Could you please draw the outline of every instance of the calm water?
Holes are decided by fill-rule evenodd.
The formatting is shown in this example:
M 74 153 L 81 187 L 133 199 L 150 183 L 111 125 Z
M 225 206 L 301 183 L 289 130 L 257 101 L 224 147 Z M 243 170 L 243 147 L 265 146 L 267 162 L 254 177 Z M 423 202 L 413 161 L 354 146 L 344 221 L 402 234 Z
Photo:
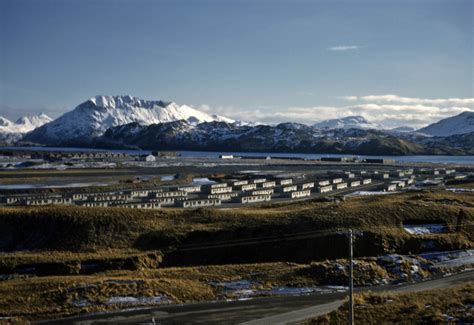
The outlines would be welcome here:
M 406 163 L 417 162 L 444 163 L 467 164 L 474 164 L 474 156 L 451 156 L 423 155 L 401 156 L 377 156 L 359 155 L 337 154 L 317 154 L 283 153 L 265 153 L 243 152 L 227 152 L 224 154 L 230 154 L 236 156 L 248 156 L 265 157 L 269 156 L 276 157 L 291 157 L 307 159 L 319 159 L 323 157 L 342 157 L 353 156 L 361 159 L 368 158 L 376 158 L 391 159 L 400 162 L 408 162 Z M 43 151 L 58 151 L 81 152 L 91 152 L 104 151 L 104 149 L 78 148 L 61 147 L 3 147 L 3 149 L 14 150 Z M 218 158 L 222 152 L 188 151 L 176 151 L 184 157 L 205 158 Z M 151 153 L 151 150 L 106 150 L 108 151 L 126 153 L 133 155 L 141 155 Z
M 309 160 L 314 159 L 319 159 L 323 157 L 356 157 L 360 159 L 371 158 L 391 159 L 400 162 L 419 162 L 442 163 L 470 164 L 474 164 L 474 156 L 446 156 L 424 155 L 402 156 L 379 156 L 359 155 L 337 154 L 311 154 L 289 153 L 264 153 L 242 152 L 231 152 L 226 154 L 237 156 L 244 156 L 265 157 L 269 156 L 274 157 L 290 157 L 301 158 Z M 190 151 L 181 151 L 182 157 L 199 157 L 218 158 L 222 152 L 212 152 Z

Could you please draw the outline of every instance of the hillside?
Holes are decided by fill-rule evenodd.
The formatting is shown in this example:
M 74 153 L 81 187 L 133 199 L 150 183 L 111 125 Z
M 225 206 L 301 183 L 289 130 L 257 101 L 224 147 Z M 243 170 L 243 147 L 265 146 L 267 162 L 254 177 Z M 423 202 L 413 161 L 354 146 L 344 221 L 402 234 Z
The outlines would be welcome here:
M 419 134 L 420 133 L 426 134 L 434 136 L 449 136 L 457 134 L 461 134 L 474 132 L 474 112 L 467 111 L 458 115 L 443 119 L 418 130 Z

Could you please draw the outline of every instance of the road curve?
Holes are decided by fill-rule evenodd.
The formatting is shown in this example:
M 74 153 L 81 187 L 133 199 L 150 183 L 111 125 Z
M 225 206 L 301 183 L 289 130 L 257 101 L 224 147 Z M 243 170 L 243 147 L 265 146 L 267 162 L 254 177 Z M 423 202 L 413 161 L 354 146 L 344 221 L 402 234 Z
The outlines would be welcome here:
M 212 302 L 154 307 L 104 313 L 100 314 L 89 314 L 42 322 L 36 324 L 63 324 L 86 325 L 113 324 L 125 325 L 132 324 L 158 324 L 162 325 L 173 324 L 245 324 L 249 325 L 272 324 L 285 324 L 299 321 L 327 313 L 338 308 L 346 298 L 346 292 L 336 292 L 325 294 L 315 294 L 299 296 L 274 297 L 258 298 L 250 300 L 225 302 Z M 392 285 L 362 288 L 357 291 L 365 291 L 370 290 L 378 292 L 384 291 L 405 292 L 412 292 L 446 288 L 474 281 L 474 270 L 450 276 L 416 283 L 406 284 L 396 286 Z

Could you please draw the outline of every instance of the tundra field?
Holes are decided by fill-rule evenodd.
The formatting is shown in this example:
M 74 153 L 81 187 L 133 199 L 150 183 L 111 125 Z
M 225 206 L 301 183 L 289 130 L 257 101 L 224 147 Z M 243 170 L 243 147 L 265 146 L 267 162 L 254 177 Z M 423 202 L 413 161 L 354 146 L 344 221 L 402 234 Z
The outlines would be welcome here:
M 272 301 L 278 297 L 321 297 L 340 294 L 344 300 L 348 282 L 347 229 L 354 230 L 354 283 L 356 290 L 355 321 L 371 323 L 406 321 L 405 317 L 422 322 L 455 321 L 472 322 L 473 295 L 472 277 L 465 277 L 462 283 L 428 292 L 394 293 L 386 291 L 401 285 L 442 278 L 451 274 L 471 274 L 474 249 L 474 184 L 471 166 L 456 166 L 456 174 L 465 177 L 445 176 L 441 182 L 425 182 L 437 176 L 416 173 L 417 166 L 306 165 L 290 162 L 286 164 L 269 164 L 257 171 L 250 166 L 185 167 L 114 169 L 109 170 L 91 169 L 53 171 L 21 170 L 0 173 L 1 184 L 62 184 L 49 188 L 21 188 L 1 189 L 3 199 L 24 196 L 90 194 L 99 191 L 119 191 L 161 188 L 166 192 L 177 186 L 186 186 L 202 178 L 216 184 L 244 179 L 292 179 L 298 186 L 308 181 L 317 182 L 326 178 L 330 170 L 359 174 L 363 170 L 372 176 L 375 170 L 385 168 L 389 174 L 401 168 L 415 170 L 413 184 L 392 192 L 382 190 L 391 179 L 369 187 L 322 193 L 311 192 L 311 196 L 297 200 L 272 198 L 269 202 L 246 205 L 234 204 L 186 209 L 170 206 L 154 209 L 130 208 L 121 206 L 89 207 L 73 204 L 22 205 L 17 202 L 0 206 L 0 323 L 19 324 L 94 313 L 146 308 L 167 308 L 211 301 L 233 303 L 248 301 Z M 347 305 L 343 305 L 329 313 L 302 321 L 308 324 L 347 323 Z M 67 187 L 70 182 L 93 180 L 100 183 L 115 182 L 104 186 Z M 254 315 L 242 314 L 233 324 L 258 318 Z M 167 181 L 160 177 L 164 174 L 175 176 Z M 279 312 L 264 311 L 263 317 Z M 141 175 L 148 175 L 139 181 L 132 181 Z M 174 322 L 163 318 L 163 325 Z

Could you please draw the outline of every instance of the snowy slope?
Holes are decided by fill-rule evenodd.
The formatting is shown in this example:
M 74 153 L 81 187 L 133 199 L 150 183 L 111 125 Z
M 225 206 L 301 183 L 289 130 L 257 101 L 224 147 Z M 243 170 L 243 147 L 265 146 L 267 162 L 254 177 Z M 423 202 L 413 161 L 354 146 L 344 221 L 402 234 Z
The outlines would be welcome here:
M 27 116 L 19 118 L 15 123 L 3 117 L 0 117 L 0 141 L 4 142 L 8 144 L 12 144 L 17 141 L 21 139 L 23 135 L 43 125 L 52 121 L 50 117 L 43 113 L 32 116 Z
M 47 123 L 52 121 L 52 118 L 43 113 L 32 116 L 26 116 L 19 118 L 15 123 L 3 117 L 0 117 L 0 133 L 26 133 L 35 129 L 36 128 L 41 126 Z
M 313 125 L 313 127 L 320 129 L 346 129 L 350 128 L 371 129 L 375 129 L 379 128 L 379 126 L 368 121 L 364 117 L 360 116 L 351 116 L 338 119 L 334 119 L 324 120 Z
M 73 110 L 63 115 L 54 121 L 45 125 L 30 133 L 25 138 L 26 140 L 48 144 L 54 144 L 65 143 L 75 141 L 86 142 L 94 137 L 102 135 L 108 128 L 136 122 L 141 125 L 148 125 L 175 121 L 180 120 L 184 120 L 192 124 L 198 124 L 203 122 L 222 121 L 230 123 L 234 121 L 229 119 L 215 115 L 210 115 L 185 105 L 181 106 L 173 102 L 155 101 L 142 100 L 136 97 L 126 96 L 96 96 L 79 105 Z
M 417 131 L 417 132 L 434 136 L 448 136 L 458 134 L 462 134 L 467 133 L 474 132 L 474 112 L 470 112 L 466 111 L 458 115 L 441 120 L 435 123 L 429 125 Z

